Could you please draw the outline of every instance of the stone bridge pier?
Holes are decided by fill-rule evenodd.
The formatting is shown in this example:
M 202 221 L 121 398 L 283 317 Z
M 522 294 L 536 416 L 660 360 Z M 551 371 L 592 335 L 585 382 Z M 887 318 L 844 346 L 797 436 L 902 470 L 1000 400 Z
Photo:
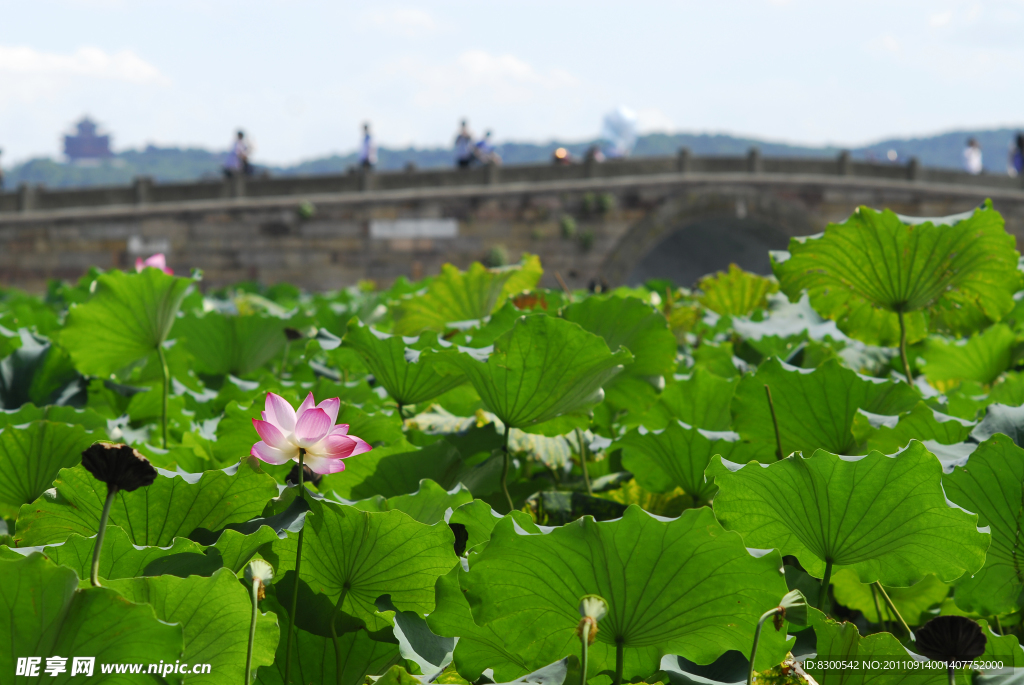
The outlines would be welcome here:
M 0 284 L 43 291 L 49 278 L 76 279 L 90 267 L 129 268 L 137 257 L 164 251 L 175 271 L 204 270 L 203 287 L 216 287 L 243 280 L 286 281 L 311 290 L 334 289 L 369 278 L 385 286 L 400 276 L 417 278 L 438 272 L 445 261 L 462 267 L 500 251 L 514 261 L 524 252 L 539 254 L 545 267 L 544 286 L 557 287 L 556 272 L 573 288 L 603 281 L 609 285 L 635 284 L 656 276 L 684 286 L 733 262 L 754 272 L 769 273 L 768 249 L 785 249 L 790 237 L 821 232 L 829 221 L 842 221 L 859 205 L 891 208 L 906 215 L 939 216 L 965 211 L 991 197 L 1011 233 L 1024 237 L 1024 190 L 1017 179 L 968 175 L 910 165 L 856 164 L 843 156 L 836 160 L 762 159 L 754 150 L 747 158 L 696 158 L 683 151 L 677 156 L 569 166 L 533 166 L 330 176 L 164 185 L 141 179 L 132 187 L 62 191 L 28 188 L 0 195 Z

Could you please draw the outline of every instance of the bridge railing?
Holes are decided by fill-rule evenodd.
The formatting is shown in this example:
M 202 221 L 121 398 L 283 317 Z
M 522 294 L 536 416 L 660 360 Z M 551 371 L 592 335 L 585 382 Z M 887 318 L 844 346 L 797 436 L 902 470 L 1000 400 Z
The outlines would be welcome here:
M 908 164 L 900 164 L 852 160 L 846 152 L 835 158 L 762 158 L 756 148 L 744 157 L 711 156 L 698 157 L 683 149 L 675 156 L 629 158 L 597 163 L 589 162 L 566 165 L 542 164 L 461 169 L 429 169 L 365 173 L 356 169 L 344 174 L 213 180 L 182 183 L 155 183 L 147 178 L 139 178 L 130 186 L 59 189 L 23 185 L 16 190 L 0 193 L 0 214 L 141 205 L 159 205 L 244 198 L 297 198 L 326 194 L 456 187 L 501 184 L 536 183 L 673 174 L 713 175 L 718 174 L 761 174 L 799 176 L 846 176 L 864 178 L 960 184 L 1010 189 L 1022 189 L 1021 180 L 993 174 L 973 176 L 957 170 L 921 167 L 914 158 Z

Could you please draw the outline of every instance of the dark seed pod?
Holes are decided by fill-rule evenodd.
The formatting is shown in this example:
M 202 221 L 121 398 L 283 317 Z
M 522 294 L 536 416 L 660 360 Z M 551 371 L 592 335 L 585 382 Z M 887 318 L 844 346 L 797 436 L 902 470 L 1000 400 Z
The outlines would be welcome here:
M 314 486 L 319 486 L 323 476 L 312 471 L 309 466 L 304 464 L 303 467 L 303 479 L 304 483 L 310 483 Z M 299 466 L 296 462 L 286 477 L 286 483 L 292 485 L 297 485 L 299 477 Z
M 984 652 L 986 644 L 986 638 L 977 622 L 961 616 L 940 616 L 930 621 L 916 633 L 916 647 L 918 652 L 931 660 L 945 662 L 974 660 Z
M 301 339 L 303 336 L 301 332 L 293 328 L 287 327 L 284 329 L 284 333 L 288 341 L 293 341 Z
M 156 478 L 157 472 L 147 459 L 136 450 L 124 444 L 96 442 L 82 453 L 82 464 L 95 478 L 120 491 L 130 491 L 152 484 Z

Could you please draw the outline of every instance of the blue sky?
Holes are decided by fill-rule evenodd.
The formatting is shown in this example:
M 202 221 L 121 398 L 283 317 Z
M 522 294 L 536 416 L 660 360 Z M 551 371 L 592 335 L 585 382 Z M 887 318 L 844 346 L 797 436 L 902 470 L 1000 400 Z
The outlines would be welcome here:
M 0 141 L 5 166 L 35 155 L 58 155 L 61 133 L 83 113 L 90 113 L 112 132 L 117 149 L 153 143 L 225 148 L 235 127 L 250 130 L 263 161 L 285 163 L 355 148 L 361 121 L 372 120 L 380 142 L 391 146 L 448 144 L 462 115 L 477 129 L 492 128 L 499 140 L 583 139 L 597 134 L 603 113 L 621 104 L 638 111 L 642 130 L 730 132 L 792 142 L 855 145 L 890 136 L 927 134 L 957 128 L 1024 124 L 1024 0 L 993 2 L 866 0 L 585 1 L 557 0 L 389 2 L 325 2 L 310 0 L 0 0 Z

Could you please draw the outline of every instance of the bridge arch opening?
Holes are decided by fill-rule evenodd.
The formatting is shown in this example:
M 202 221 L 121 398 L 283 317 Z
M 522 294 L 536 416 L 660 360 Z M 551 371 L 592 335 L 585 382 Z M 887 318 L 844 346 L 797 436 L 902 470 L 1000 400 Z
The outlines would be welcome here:
M 821 232 L 820 221 L 805 204 L 798 199 L 755 188 L 732 186 L 691 191 L 668 198 L 627 230 L 602 264 L 601 275 L 611 285 L 639 285 L 652 278 L 667 278 L 677 285 L 691 287 L 701 276 L 726 269 L 731 262 L 751 272 L 767 275 L 771 273 L 769 250 L 786 249 L 790 237 Z
M 667 279 L 680 286 L 691 287 L 705 274 L 726 270 L 731 262 L 748 271 L 763 275 L 772 273 L 768 251 L 786 249 L 789 239 L 785 230 L 774 224 L 758 219 L 730 217 L 714 217 L 687 223 L 671 231 L 651 248 L 632 268 L 626 282 L 630 285 L 640 285 L 650 279 Z

